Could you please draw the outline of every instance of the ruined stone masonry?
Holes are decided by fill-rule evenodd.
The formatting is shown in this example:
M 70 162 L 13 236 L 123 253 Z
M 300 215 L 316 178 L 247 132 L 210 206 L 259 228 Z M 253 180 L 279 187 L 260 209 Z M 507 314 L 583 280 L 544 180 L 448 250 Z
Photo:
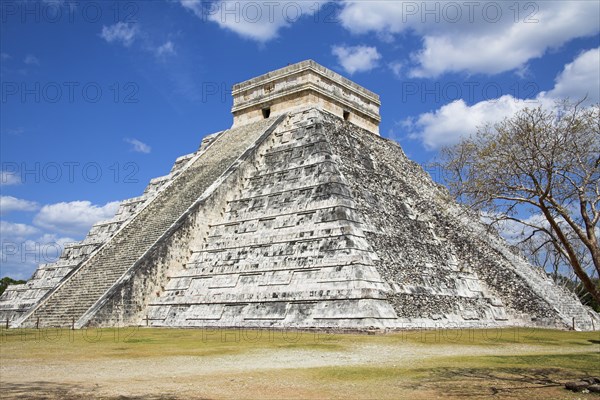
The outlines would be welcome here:
M 96 224 L 81 243 L 67 247 L 57 263 L 41 265 L 26 284 L 10 286 L 0 300 L 0 319 L 9 319 L 11 327 L 144 325 L 168 327 L 239 327 L 381 329 L 420 327 L 492 327 L 513 325 L 567 328 L 582 330 L 600 329 L 600 317 L 510 249 L 507 244 L 459 205 L 416 164 L 408 160 L 398 144 L 378 135 L 380 97 L 312 61 L 303 61 L 234 86 L 233 128 L 206 136 L 197 152 L 179 158 L 168 175 L 152 180 L 141 197 L 124 201 L 113 219 Z

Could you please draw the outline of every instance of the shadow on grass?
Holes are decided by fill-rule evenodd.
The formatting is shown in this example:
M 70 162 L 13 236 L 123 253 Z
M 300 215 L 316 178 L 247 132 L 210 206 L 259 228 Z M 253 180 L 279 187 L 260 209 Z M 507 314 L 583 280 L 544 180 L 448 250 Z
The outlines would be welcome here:
M 565 381 L 583 378 L 582 374 L 557 368 L 543 368 L 539 369 L 525 368 L 441 368 L 432 370 L 433 379 L 437 382 L 444 381 L 445 393 L 456 396 L 465 397 L 480 395 L 500 395 L 523 390 L 531 393 L 531 389 L 545 389 L 553 387 L 562 387 Z
M 80 385 L 40 381 L 35 382 L 21 383 L 8 383 L 2 382 L 0 386 L 1 392 L 0 397 L 3 399 L 68 399 L 68 400 L 80 398 L 83 393 L 88 394 L 92 391 Z
M 5 399 L 62 400 L 96 399 L 113 400 L 172 400 L 181 399 L 181 397 L 175 397 L 171 395 L 149 395 L 147 394 L 139 396 L 118 396 L 114 397 L 98 396 L 93 387 L 73 384 L 39 381 L 36 382 L 22 383 L 6 383 L 2 382 L 0 385 L 0 398 Z

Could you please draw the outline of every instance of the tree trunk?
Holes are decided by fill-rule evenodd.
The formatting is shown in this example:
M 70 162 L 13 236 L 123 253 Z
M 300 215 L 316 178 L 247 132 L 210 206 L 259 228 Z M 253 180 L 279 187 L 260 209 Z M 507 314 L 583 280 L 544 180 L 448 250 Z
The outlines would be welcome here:
M 575 273 L 581 281 L 585 288 L 596 301 L 600 303 L 600 292 L 593 282 L 583 269 L 576 254 L 568 240 L 542 200 L 540 200 L 540 208 L 553 229 L 568 255 L 569 261 Z

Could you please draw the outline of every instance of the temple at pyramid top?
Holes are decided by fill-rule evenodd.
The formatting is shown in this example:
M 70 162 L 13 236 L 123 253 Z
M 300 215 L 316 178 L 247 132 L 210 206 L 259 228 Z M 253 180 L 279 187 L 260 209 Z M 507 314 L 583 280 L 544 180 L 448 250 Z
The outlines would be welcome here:
M 311 60 L 306 60 L 268 73 L 235 85 L 232 90 L 233 100 L 232 112 L 234 117 L 233 127 L 244 125 L 263 119 L 275 117 L 294 109 L 303 108 L 307 106 L 314 106 L 331 113 L 373 133 L 379 134 L 379 124 L 381 119 L 379 113 L 380 103 L 379 96 L 372 92 Z

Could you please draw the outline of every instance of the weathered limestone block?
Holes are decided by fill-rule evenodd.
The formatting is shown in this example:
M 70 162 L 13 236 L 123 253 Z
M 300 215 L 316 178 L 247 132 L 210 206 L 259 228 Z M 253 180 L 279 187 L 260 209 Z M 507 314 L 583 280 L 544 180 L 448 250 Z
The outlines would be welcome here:
M 379 96 L 332 71 L 325 68 L 311 60 L 307 60 L 241 83 L 234 86 L 233 91 L 234 102 L 232 110 L 234 117 L 234 126 L 254 122 L 269 116 L 277 116 L 301 108 L 312 106 L 325 110 L 376 134 L 379 132 Z M 293 133 L 287 132 L 283 139 L 284 144 Z

